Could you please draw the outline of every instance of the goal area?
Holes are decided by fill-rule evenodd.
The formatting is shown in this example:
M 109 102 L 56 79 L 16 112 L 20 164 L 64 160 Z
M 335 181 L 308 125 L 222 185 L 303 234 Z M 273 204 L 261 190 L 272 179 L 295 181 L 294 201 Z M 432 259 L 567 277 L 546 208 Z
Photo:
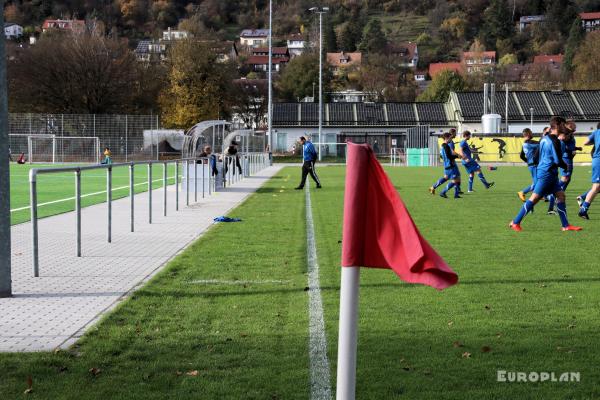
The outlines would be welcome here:
M 35 135 L 15 134 L 9 134 L 9 142 L 12 159 L 14 159 L 21 154 L 25 154 L 29 163 L 99 163 L 101 155 L 100 141 L 98 137 L 63 136 L 39 134 Z

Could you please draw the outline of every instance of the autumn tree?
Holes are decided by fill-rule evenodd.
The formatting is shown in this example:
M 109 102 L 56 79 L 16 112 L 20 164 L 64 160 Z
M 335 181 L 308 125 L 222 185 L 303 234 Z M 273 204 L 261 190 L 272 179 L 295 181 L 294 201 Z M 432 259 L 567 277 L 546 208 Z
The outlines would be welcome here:
M 414 75 L 410 69 L 399 65 L 396 59 L 389 56 L 378 54 L 370 56 L 367 63 L 363 64 L 359 72 L 359 83 L 363 90 L 372 93 L 376 94 L 376 100 L 381 101 L 414 101 L 416 90 Z
M 581 43 L 585 37 L 585 33 L 582 27 L 581 23 L 581 19 L 579 17 L 574 20 L 569 33 L 569 37 L 566 44 L 564 56 L 562 66 L 562 71 L 563 80 L 567 81 L 570 78 L 573 71 L 573 61 L 578 48 Z
M 587 34 L 584 41 L 581 44 L 573 60 L 573 69 L 572 78 L 570 82 L 570 86 L 576 89 L 587 89 L 589 90 L 600 89 L 600 64 L 594 61 L 600 51 L 600 31 L 592 32 Z
M 291 101 L 297 101 L 308 96 L 312 96 L 313 90 L 313 85 L 318 85 L 319 79 L 319 61 L 318 54 L 310 53 L 306 53 L 292 59 L 285 68 L 281 74 L 276 86 L 279 96 L 282 100 Z M 325 86 L 329 80 L 326 66 L 324 66 L 323 77 L 324 77 Z
M 44 37 L 34 46 L 15 60 L 9 63 L 10 108 L 15 111 L 28 112 L 81 113 L 105 113 L 131 111 L 136 111 L 135 96 L 140 95 L 139 90 L 144 90 L 145 84 L 140 84 L 139 66 L 130 50 L 122 42 L 95 35 L 56 34 Z
M 199 121 L 215 119 L 224 119 L 230 115 L 234 100 L 233 80 L 235 76 L 235 66 L 230 62 L 222 63 L 217 61 L 217 55 L 212 52 L 209 46 L 205 43 L 188 39 L 179 41 L 171 49 L 168 55 L 168 64 L 167 83 L 160 96 L 160 104 L 164 125 L 171 128 L 189 128 Z
M 447 70 L 441 72 L 433 78 L 431 83 L 423 93 L 416 100 L 425 102 L 429 101 L 438 102 L 446 102 L 451 91 L 463 91 L 466 85 L 463 77 L 454 71 Z

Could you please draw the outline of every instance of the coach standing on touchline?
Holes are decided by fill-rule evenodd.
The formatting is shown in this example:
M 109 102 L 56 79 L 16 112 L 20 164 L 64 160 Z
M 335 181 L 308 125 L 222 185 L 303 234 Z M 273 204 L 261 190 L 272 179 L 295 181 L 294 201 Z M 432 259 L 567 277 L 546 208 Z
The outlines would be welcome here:
M 303 146 L 303 159 L 302 174 L 302 178 L 301 182 L 299 186 L 294 189 L 298 190 L 302 190 L 306 182 L 307 175 L 310 174 L 316 184 L 316 188 L 322 188 L 318 177 L 315 171 L 315 163 L 317 159 L 317 152 L 313 144 L 309 141 L 303 136 L 301 136 L 300 141 Z

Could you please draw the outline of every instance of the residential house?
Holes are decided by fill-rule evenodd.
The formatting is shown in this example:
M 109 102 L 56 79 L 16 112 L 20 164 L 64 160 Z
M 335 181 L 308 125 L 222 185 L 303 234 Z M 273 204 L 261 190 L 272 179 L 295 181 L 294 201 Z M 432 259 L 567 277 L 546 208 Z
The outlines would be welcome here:
M 588 32 L 594 31 L 600 29 L 600 12 L 588 12 L 586 13 L 580 13 L 579 15 L 582 22 L 582 27 Z
M 492 71 L 496 64 L 496 51 L 490 51 L 474 52 L 468 51 L 470 52 L 463 52 L 462 59 L 462 63 L 464 64 L 466 73 L 468 74 L 480 72 L 488 73 Z
M 213 41 L 210 45 L 211 51 L 217 55 L 217 62 L 224 63 L 238 58 L 239 54 L 235 41 L 227 41 L 221 42 Z
M 385 53 L 390 57 L 394 59 L 398 60 L 398 65 L 405 67 L 412 68 L 416 68 L 418 64 L 419 58 L 418 48 L 416 43 L 410 42 L 405 43 L 395 44 L 389 44 L 386 46 Z
M 378 97 L 376 93 L 349 89 L 347 90 L 326 93 L 330 96 L 331 102 L 339 103 L 337 102 L 354 103 L 360 103 L 372 101 Z
M 245 64 L 248 65 L 256 72 L 268 72 L 269 56 L 268 48 L 264 47 L 251 48 L 251 52 Z M 280 72 L 283 66 L 289 62 L 290 56 L 287 47 L 273 47 L 272 52 L 272 70 L 275 72 Z
M 544 15 L 535 15 L 533 16 L 524 16 L 520 17 L 519 24 L 519 31 L 521 32 L 531 25 L 542 22 L 546 19 Z
M 43 22 L 42 28 L 42 32 L 45 33 L 51 30 L 64 31 L 79 34 L 84 33 L 86 29 L 86 24 L 84 20 L 75 20 L 53 19 L 48 19 Z
M 431 79 L 435 78 L 438 74 L 446 70 L 453 71 L 459 74 L 463 74 L 464 70 L 463 64 L 459 62 L 448 62 L 444 63 L 433 63 L 429 64 L 428 73 Z
M 549 65 L 553 67 L 556 67 L 559 71 L 562 65 L 563 57 L 562 53 L 557 55 L 535 55 L 533 63 L 536 64 L 544 64 Z
M 177 40 L 186 39 L 190 37 L 189 32 L 181 30 L 173 30 L 169 27 L 167 31 L 163 31 L 163 35 L 162 40 L 167 41 L 172 41 Z
M 135 56 L 138 61 L 149 62 L 160 62 L 166 60 L 167 50 L 167 43 L 162 41 L 154 40 L 141 40 L 134 51 Z
M 244 29 L 240 35 L 240 42 L 242 46 L 249 47 L 261 47 L 268 46 L 269 29 Z
M 6 40 L 7 39 L 16 39 L 20 38 L 23 34 L 23 27 L 17 24 L 13 23 L 6 23 L 4 26 L 4 31 Z
M 333 73 L 337 75 L 343 69 L 355 66 L 359 67 L 362 62 L 362 53 L 358 52 L 353 52 L 349 53 L 345 52 L 341 52 L 339 53 L 327 53 L 326 58 L 328 63 L 331 67 L 333 69 Z
M 287 45 L 289 52 L 290 56 L 293 58 L 300 55 L 304 52 L 305 48 L 305 44 L 306 44 L 304 36 L 300 33 L 296 33 L 291 35 L 287 39 Z

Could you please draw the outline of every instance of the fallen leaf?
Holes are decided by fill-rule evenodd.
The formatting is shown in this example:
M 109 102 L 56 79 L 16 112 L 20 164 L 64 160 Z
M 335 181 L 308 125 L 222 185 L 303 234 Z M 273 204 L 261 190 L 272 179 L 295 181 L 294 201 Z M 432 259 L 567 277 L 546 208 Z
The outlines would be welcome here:
M 462 358 L 471 358 L 471 353 L 467 352 L 465 352 L 462 354 Z
M 181 371 L 176 371 L 176 375 L 179 376 L 183 375 L 183 372 Z
M 25 394 L 29 394 L 33 392 L 33 389 L 31 388 L 29 388 L 25 390 L 24 393 Z
M 499 338 L 502 336 L 502 333 L 496 333 L 496 337 Z
M 452 327 L 454 323 L 453 321 L 450 321 L 447 323 L 449 327 Z
M 101 373 L 101 369 L 100 368 L 96 368 L 94 367 L 89 369 L 89 373 L 90 373 L 95 376 L 97 376 Z
M 542 288 L 546 288 L 547 286 L 544 284 L 540 284 L 541 289 Z
M 192 370 L 187 372 L 186 371 L 186 375 L 191 376 L 198 376 L 199 373 L 198 370 Z
M 453 343 L 453 347 L 455 348 L 464 347 L 463 344 L 459 341 L 454 341 Z
M 481 348 L 481 352 L 486 353 L 487 353 L 491 351 L 491 347 L 487 346 L 484 346 Z

